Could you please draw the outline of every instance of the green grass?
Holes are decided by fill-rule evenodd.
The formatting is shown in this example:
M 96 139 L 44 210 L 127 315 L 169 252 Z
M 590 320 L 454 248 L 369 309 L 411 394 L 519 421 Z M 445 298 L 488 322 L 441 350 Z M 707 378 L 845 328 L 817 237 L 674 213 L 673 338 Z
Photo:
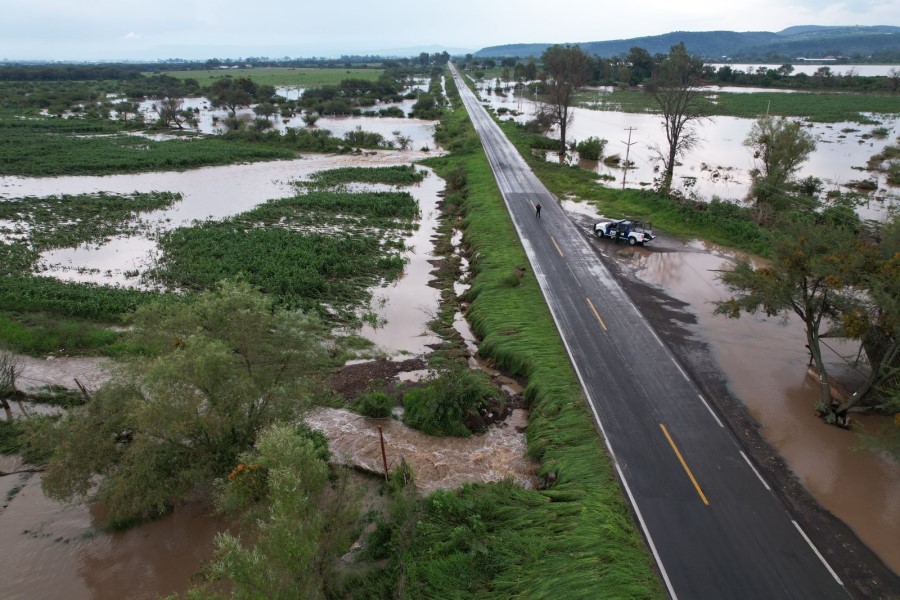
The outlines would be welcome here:
M 64 247 L 75 247 L 83 243 L 100 243 L 115 235 L 138 232 L 142 226 L 134 221 L 143 213 L 168 208 L 181 199 L 180 195 L 167 192 L 136 193 L 128 195 L 107 194 L 102 192 L 93 194 L 18 198 L 0 201 L 0 222 L 9 221 L 12 225 L 0 225 L 0 236 L 24 235 L 31 250 L 41 251 Z
M 231 219 L 182 228 L 164 234 L 158 242 L 162 254 L 157 267 L 148 275 L 153 281 L 172 288 L 194 291 L 212 289 L 220 280 L 241 277 L 276 298 L 279 305 L 327 313 L 339 319 L 352 319 L 354 311 L 370 297 L 367 288 L 383 280 L 389 281 L 397 277 L 403 268 L 403 237 L 413 226 L 419 210 L 416 201 L 407 192 L 370 192 L 356 193 L 320 191 L 285 199 L 273 200 Z M 317 228 L 309 232 L 297 229 Z
M 773 92 L 738 93 L 723 92 L 714 94 L 716 101 L 707 103 L 706 108 L 710 116 L 728 116 L 748 118 L 757 118 L 767 113 L 774 116 L 804 117 L 815 122 L 843 122 L 874 123 L 872 119 L 861 113 L 872 113 L 888 115 L 900 114 L 900 104 L 894 95 L 841 93 Z M 579 105 L 588 108 L 635 113 L 658 113 L 658 108 L 651 96 L 637 90 L 616 90 L 610 93 L 583 92 L 578 95 Z
M 110 287 L 95 284 L 64 282 L 53 278 L 21 274 L 13 274 L 0 277 L 0 310 L 21 313 L 43 312 L 62 317 L 80 318 L 102 323 L 120 323 L 123 316 L 132 311 L 138 306 L 153 300 L 159 300 L 159 294 L 132 289 Z
M 249 69 L 223 69 L 176 71 L 169 71 L 164 74 L 180 79 L 192 78 L 197 80 L 201 86 L 205 87 L 210 85 L 217 80 L 226 77 L 240 78 L 247 77 L 254 81 L 257 85 L 294 86 L 308 88 L 339 84 L 342 79 L 362 79 L 372 81 L 376 81 L 383 71 L 382 69 L 336 68 L 297 68 L 265 67 Z
M 67 354 L 82 354 L 87 353 L 118 354 L 120 349 L 120 333 L 82 319 L 62 319 L 41 313 L 19 313 L 0 312 L 0 341 L 7 349 L 34 356 L 41 356 L 62 351 Z
M 313 185 L 330 187 L 348 183 L 377 183 L 401 186 L 410 185 L 421 182 L 424 178 L 425 173 L 416 169 L 413 165 L 401 165 L 397 166 L 372 168 L 362 167 L 350 167 L 327 170 L 314 173 L 311 178 L 311 182 L 300 182 L 301 185 Z
M 469 485 L 460 490 L 436 493 L 428 497 L 409 544 L 399 549 L 410 598 L 663 598 L 663 593 L 641 538 L 632 521 L 620 489 L 536 280 L 527 273 L 516 287 L 507 283 L 516 267 L 528 264 L 487 162 L 463 108 L 447 115 L 436 133 L 455 154 L 425 161 L 458 187 L 453 195 L 462 205 L 464 236 L 475 274 L 466 300 L 472 301 L 466 316 L 481 339 L 480 353 L 511 374 L 528 378 L 526 394 L 532 410 L 527 433 L 529 455 L 540 462 L 539 473 L 543 476 L 555 475 L 556 481 L 545 490 L 525 490 L 509 483 Z M 383 587 L 383 578 L 397 578 L 399 572 L 389 568 L 358 582 L 356 598 Z
M 199 137 L 162 141 L 115 133 L 115 125 L 102 121 L 88 121 L 76 124 L 77 128 L 66 119 L 18 120 L 8 115 L 0 118 L 0 175 L 38 176 L 87 175 L 157 171 L 185 170 L 202 166 L 292 158 L 296 153 L 288 145 L 209 137 Z
M 534 157 L 530 150 L 536 137 L 516 124 L 504 119 L 500 124 L 503 130 L 538 177 L 553 193 L 562 198 L 592 202 L 603 215 L 627 216 L 651 221 L 655 229 L 663 230 L 670 234 L 697 237 L 750 252 L 764 255 L 768 252 L 769 242 L 765 229 L 757 225 L 747 209 L 727 202 L 697 202 L 666 197 L 647 190 L 621 190 L 604 186 L 595 173 L 573 165 L 564 165 Z

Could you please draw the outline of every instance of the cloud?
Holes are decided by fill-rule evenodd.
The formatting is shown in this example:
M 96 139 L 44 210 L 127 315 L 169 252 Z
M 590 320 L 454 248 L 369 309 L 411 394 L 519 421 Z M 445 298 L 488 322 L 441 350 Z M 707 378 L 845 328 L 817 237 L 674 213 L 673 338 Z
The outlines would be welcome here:
M 142 35 L 141 33 L 129 32 L 124 37 L 124 39 L 129 40 L 134 40 L 139 39 L 143 36 Z

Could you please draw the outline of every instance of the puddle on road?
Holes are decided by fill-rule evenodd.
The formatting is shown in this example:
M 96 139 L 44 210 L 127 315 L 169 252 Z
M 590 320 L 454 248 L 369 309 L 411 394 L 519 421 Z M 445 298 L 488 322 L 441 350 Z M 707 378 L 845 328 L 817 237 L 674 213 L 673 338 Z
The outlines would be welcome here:
M 858 434 L 823 424 L 813 411 L 819 396 L 818 387 L 806 375 L 808 359 L 802 325 L 795 318 L 782 325 L 782 318 L 746 315 L 737 320 L 714 315 L 712 301 L 728 298 L 728 293 L 715 277 L 717 271 L 730 265 L 738 254 L 716 245 L 694 242 L 666 251 L 654 248 L 631 248 L 618 250 L 619 257 L 634 279 L 664 288 L 667 294 L 690 305 L 690 311 L 697 316 L 697 326 L 689 326 L 695 335 L 706 340 L 726 377 L 732 391 L 761 426 L 761 434 L 784 458 L 789 466 L 820 504 L 850 526 L 865 543 L 896 571 L 900 571 L 900 466 L 882 454 L 853 450 L 859 443 Z M 849 368 L 841 357 L 855 358 L 859 346 L 845 340 L 827 340 L 826 359 L 836 372 Z M 856 419 L 861 427 L 878 427 L 886 421 L 881 417 L 862 417 Z
M 305 420 L 312 427 L 324 433 L 329 438 L 329 448 L 338 462 L 359 467 L 377 473 L 383 472 L 378 426 L 383 431 L 388 468 L 393 470 L 403 458 L 412 466 L 418 490 L 426 494 L 441 488 L 455 488 L 467 483 L 500 481 L 510 477 L 524 487 L 535 487 L 534 465 L 525 458 L 526 447 L 525 436 L 519 431 L 527 425 L 527 412 L 517 408 L 503 423 L 491 427 L 486 433 L 468 438 L 431 437 L 416 431 L 393 419 L 372 419 L 344 410 L 319 407 Z

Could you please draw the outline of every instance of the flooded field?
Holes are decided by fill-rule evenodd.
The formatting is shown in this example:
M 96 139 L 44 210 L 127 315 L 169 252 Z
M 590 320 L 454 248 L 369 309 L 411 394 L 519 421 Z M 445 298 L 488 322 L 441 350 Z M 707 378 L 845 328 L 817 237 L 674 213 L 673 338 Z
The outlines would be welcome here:
M 816 150 L 798 172 L 798 179 L 813 175 L 825 182 L 826 191 L 834 189 L 849 191 L 847 185 L 854 181 L 867 180 L 877 182 L 878 189 L 858 211 L 863 218 L 881 219 L 892 205 L 897 205 L 900 190 L 887 186 L 885 175 L 866 172 L 864 168 L 869 158 L 893 142 L 900 131 L 900 117 L 878 117 L 878 121 L 893 133 L 882 139 L 867 137 L 876 126 L 851 123 L 812 123 L 809 130 L 818 140 Z M 742 145 L 754 121 L 736 117 L 715 117 L 697 126 L 700 145 L 686 156 L 676 168 L 672 186 L 687 195 L 695 193 L 701 198 L 741 201 L 747 196 L 750 184 L 749 171 L 753 166 L 752 151 Z M 591 136 L 608 139 L 605 156 L 617 154 L 624 160 L 627 150 L 628 128 L 632 128 L 629 158 L 635 165 L 627 172 L 626 185 L 631 188 L 650 188 L 657 176 L 655 147 L 665 147 L 665 135 L 658 115 L 617 112 L 574 108 L 574 120 L 569 127 L 567 138 L 571 141 L 583 140 Z M 522 113 L 512 118 L 522 122 L 535 118 L 535 103 L 527 98 L 518 98 L 513 91 L 505 96 L 481 92 L 481 96 L 485 103 L 496 109 L 502 107 Z M 623 169 L 606 166 L 602 161 L 581 161 L 580 166 L 612 178 L 606 185 L 622 187 Z M 557 154 L 550 152 L 547 160 L 558 160 Z M 550 135 L 559 136 L 555 129 Z
M 781 454 L 799 479 L 821 505 L 841 519 L 895 571 L 900 571 L 900 464 L 883 455 L 859 450 L 860 434 L 825 425 L 812 410 L 818 400 L 818 388 L 807 375 L 808 358 L 802 324 L 791 318 L 784 324 L 779 317 L 745 316 L 735 320 L 713 314 L 713 302 L 729 297 L 715 272 L 730 265 L 739 254 L 725 248 L 696 240 L 684 242 L 659 238 L 648 248 L 602 245 L 603 250 L 620 263 L 630 278 L 659 287 L 668 295 L 689 305 L 686 310 L 696 317 L 696 324 L 688 326 L 693 337 L 707 342 L 732 391 L 761 426 L 761 434 Z M 842 340 L 827 340 L 826 359 L 832 369 L 846 380 L 860 377 L 847 362 L 856 358 L 858 346 Z M 885 420 L 874 417 L 857 418 L 858 432 L 883 424 Z M 565 207 L 580 216 L 593 213 L 585 205 L 566 202 Z
M 197 503 L 190 504 L 157 521 L 124 532 L 108 533 L 102 527 L 106 515 L 99 504 L 63 506 L 44 497 L 38 475 L 0 477 L 0 496 L 4 498 L 0 515 L 0 548 L 3 552 L 4 576 L 2 597 L 8 599 L 54 598 L 108 600 L 127 598 L 147 600 L 187 589 L 191 577 L 211 554 L 215 532 L 226 529 L 227 523 L 209 514 L 208 505 Z M 0 470 L 12 470 L 17 466 L 11 457 L 0 457 Z
M 4 598 L 149 598 L 185 590 L 211 552 L 214 534 L 226 525 L 200 503 L 181 508 L 166 518 L 118 534 L 102 530 L 104 515 L 99 504 L 63 506 L 47 499 L 41 494 L 39 473 L 0 477 L 0 494 L 11 494 L 0 512 L 0 542 L 11 577 L 5 577 Z M 399 131 L 413 138 L 415 150 L 367 153 L 361 156 L 312 154 L 296 160 L 204 168 L 182 173 L 172 172 L 96 177 L 0 178 L 0 198 L 100 192 L 127 193 L 145 190 L 166 190 L 182 194 L 182 200 L 168 209 L 142 215 L 142 235 L 115 238 L 105 243 L 51 251 L 41 256 L 41 273 L 67 280 L 140 287 L 140 274 L 155 262 L 157 233 L 208 219 L 222 219 L 245 211 L 269 199 L 294 195 L 293 181 L 305 179 L 316 171 L 349 166 L 388 166 L 402 164 L 433 154 L 418 151 L 417 143 L 432 145 L 433 122 L 415 120 L 347 118 L 323 121 L 336 131 L 341 124 L 349 130 L 362 123 L 365 130 Z M 419 227 L 407 237 L 404 272 L 398 280 L 374 290 L 369 312 L 375 313 L 377 325 L 365 325 L 358 333 L 373 342 L 379 352 L 391 357 L 424 356 L 439 340 L 426 326 L 438 310 L 440 291 L 430 286 L 438 201 L 444 183 L 428 169 L 424 182 L 406 189 L 416 198 L 421 214 Z M 430 438 L 389 419 L 383 424 L 393 466 L 403 457 L 413 464 L 423 492 L 471 481 L 495 481 L 510 477 L 532 486 L 531 463 L 524 458 L 526 414 L 519 410 L 501 426 L 467 440 Z M 27 358 L 20 384 L 24 390 L 51 384 L 73 387 L 75 377 L 93 389 L 100 386 L 109 376 L 110 363 L 102 358 Z M 372 466 L 372 430 L 367 419 L 348 412 L 322 410 L 312 419 L 331 439 L 333 450 L 345 463 Z M 1 471 L 18 469 L 15 457 L 6 457 Z M 506 386 L 511 393 L 522 390 Z M 415 372 L 402 378 L 415 379 Z

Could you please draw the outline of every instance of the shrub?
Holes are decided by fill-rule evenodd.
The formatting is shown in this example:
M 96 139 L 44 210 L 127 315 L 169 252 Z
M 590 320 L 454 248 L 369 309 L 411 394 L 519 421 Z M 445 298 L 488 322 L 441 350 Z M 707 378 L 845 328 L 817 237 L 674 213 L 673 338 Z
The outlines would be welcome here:
M 590 137 L 576 144 L 576 148 L 581 158 L 591 160 L 598 160 L 603 154 L 603 152 L 607 143 L 607 140 L 594 137 Z
M 426 385 L 406 393 L 403 398 L 404 408 L 404 423 L 429 435 L 445 435 L 467 437 L 473 433 L 464 422 L 468 417 L 478 417 L 477 410 L 486 405 L 490 399 L 498 397 L 499 393 L 484 374 L 464 368 L 460 368 L 445 372 L 428 381 Z
M 375 418 L 385 418 L 391 415 L 394 404 L 388 395 L 383 391 L 370 391 L 359 396 L 353 406 L 354 410 L 368 417 Z

